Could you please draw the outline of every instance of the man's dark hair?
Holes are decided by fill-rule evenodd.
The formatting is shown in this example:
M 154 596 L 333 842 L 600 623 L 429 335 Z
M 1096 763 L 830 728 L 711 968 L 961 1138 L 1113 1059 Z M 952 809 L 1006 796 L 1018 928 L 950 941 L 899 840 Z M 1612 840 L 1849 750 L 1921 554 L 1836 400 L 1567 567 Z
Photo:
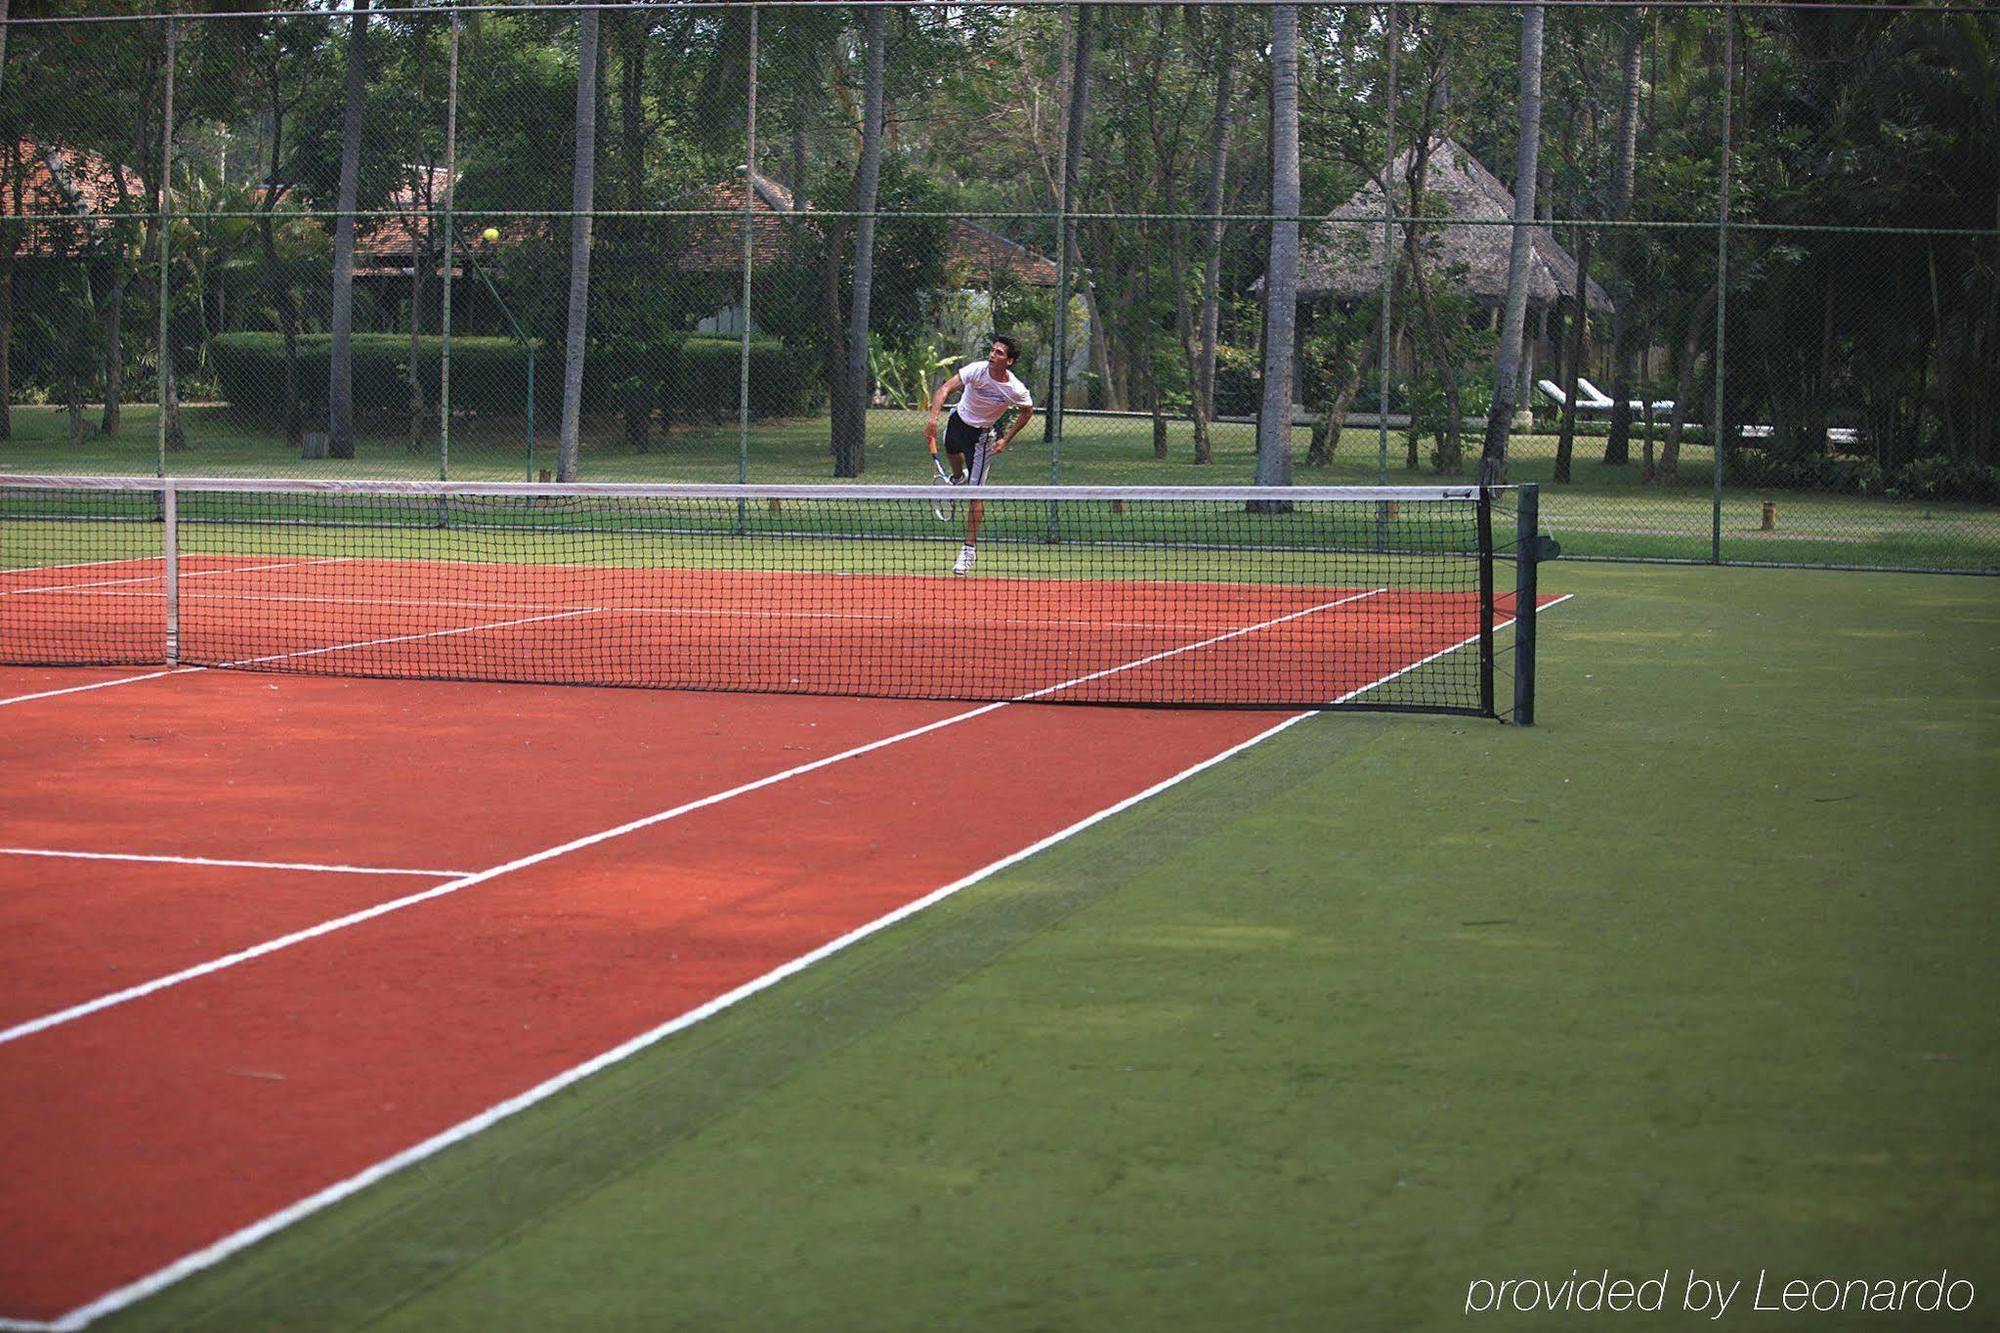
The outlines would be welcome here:
M 1010 336 L 1002 334 L 995 334 L 993 341 L 1002 345 L 1006 348 L 1010 358 L 1010 362 L 1018 360 L 1020 354 L 1018 344 L 1015 339 Z

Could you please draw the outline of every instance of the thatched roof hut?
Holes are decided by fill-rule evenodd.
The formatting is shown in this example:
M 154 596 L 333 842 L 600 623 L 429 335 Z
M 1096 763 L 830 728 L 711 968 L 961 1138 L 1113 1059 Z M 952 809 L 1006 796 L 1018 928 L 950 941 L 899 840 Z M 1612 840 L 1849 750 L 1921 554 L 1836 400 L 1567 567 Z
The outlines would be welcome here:
M 1510 191 L 1457 142 L 1447 139 L 1431 145 L 1425 195 L 1449 220 L 1419 230 L 1431 273 L 1452 273 L 1451 284 L 1486 304 L 1500 305 L 1506 296 L 1512 237 L 1511 221 L 1515 201 Z M 1336 210 L 1328 222 L 1308 224 L 1302 241 L 1299 300 L 1360 301 L 1378 299 L 1384 274 L 1382 188 L 1372 180 Z M 1528 302 L 1530 310 L 1547 310 L 1576 290 L 1577 264 L 1546 225 L 1532 228 Z M 1406 184 L 1412 153 L 1405 153 L 1396 160 L 1393 178 L 1399 191 L 1398 212 L 1407 207 Z M 1613 307 L 1607 292 L 1594 280 L 1589 281 L 1588 302 L 1593 315 L 1608 314 Z

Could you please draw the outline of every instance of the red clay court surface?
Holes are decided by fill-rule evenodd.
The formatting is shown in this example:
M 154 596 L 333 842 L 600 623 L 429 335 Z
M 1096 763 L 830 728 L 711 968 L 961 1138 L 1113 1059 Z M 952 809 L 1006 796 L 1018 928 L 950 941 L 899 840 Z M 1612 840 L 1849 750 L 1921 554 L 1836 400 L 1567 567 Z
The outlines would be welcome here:
M 0 668 L 0 1050 L 0 1327 L 76 1326 L 246 1242 L 274 1221 L 336 1198 L 400 1154 L 412 1160 L 497 1107 L 674 1025 L 857 931 L 906 911 L 1296 719 L 1297 714 L 1110 709 L 333 678 L 129 667 Z M 1413 614 L 1367 597 L 1308 617 L 1376 618 L 1330 699 L 1462 643 L 1471 629 L 1465 604 Z M 982 815 L 937 837 L 942 792 Z

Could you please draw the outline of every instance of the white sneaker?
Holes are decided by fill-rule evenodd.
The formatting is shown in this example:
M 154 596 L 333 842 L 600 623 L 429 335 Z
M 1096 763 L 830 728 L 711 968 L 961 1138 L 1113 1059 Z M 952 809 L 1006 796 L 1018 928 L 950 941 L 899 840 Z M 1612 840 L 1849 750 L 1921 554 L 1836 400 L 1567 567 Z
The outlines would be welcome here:
M 971 545 L 964 545 L 958 554 L 953 567 L 953 573 L 961 575 L 969 573 L 976 558 L 976 548 Z

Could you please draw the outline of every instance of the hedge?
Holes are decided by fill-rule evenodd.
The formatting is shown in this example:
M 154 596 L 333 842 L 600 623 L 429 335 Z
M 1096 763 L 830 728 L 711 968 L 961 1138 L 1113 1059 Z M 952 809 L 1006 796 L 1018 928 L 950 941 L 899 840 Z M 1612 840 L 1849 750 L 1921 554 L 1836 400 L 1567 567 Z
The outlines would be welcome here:
M 671 422 L 732 416 L 737 412 L 741 343 L 734 339 L 673 334 L 646 341 L 591 348 L 585 357 L 584 411 L 612 411 L 639 393 L 659 406 Z M 525 407 L 526 350 L 509 338 L 463 335 L 452 339 L 452 397 L 454 413 L 520 415 Z M 282 409 L 285 359 L 282 335 L 268 333 L 228 333 L 211 340 L 211 359 L 223 395 L 235 409 L 275 422 Z M 815 409 L 823 397 L 814 359 L 789 352 L 777 339 L 752 339 L 750 410 L 757 417 L 802 415 Z M 358 414 L 394 414 L 407 410 L 410 341 L 406 334 L 355 334 L 352 340 L 354 404 Z M 331 336 L 306 334 L 298 339 L 297 362 L 301 411 L 309 419 L 326 413 Z M 537 345 L 535 389 L 539 415 L 552 416 L 560 412 L 562 367 L 558 351 Z M 417 342 L 417 370 L 433 408 L 439 380 L 442 338 L 424 337 Z

